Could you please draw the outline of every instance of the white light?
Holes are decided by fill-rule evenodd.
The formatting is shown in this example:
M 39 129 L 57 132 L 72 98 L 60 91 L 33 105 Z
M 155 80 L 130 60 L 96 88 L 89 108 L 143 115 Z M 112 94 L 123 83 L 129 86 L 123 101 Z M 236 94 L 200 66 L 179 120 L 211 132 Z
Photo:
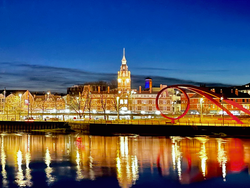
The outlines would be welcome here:
M 19 94 L 20 99 L 22 96 L 22 94 Z
M 70 110 L 69 109 L 65 109 L 65 113 L 70 113 Z
M 110 113 L 110 110 L 107 110 L 106 113 Z
M 95 110 L 91 111 L 94 113 L 97 113 L 97 111 Z
M 129 81 L 129 79 L 126 79 L 127 84 Z
M 127 107 L 123 107 L 120 109 L 126 111 L 127 109 Z
M 121 82 L 121 79 L 119 77 L 118 82 Z
M 125 114 L 125 111 L 121 110 L 120 112 L 121 114 Z
M 141 111 L 141 114 L 145 114 L 145 111 Z
M 155 113 L 156 115 L 160 115 L 162 113 L 160 111 L 156 111 Z
M 151 118 L 151 116 L 148 116 L 148 118 Z

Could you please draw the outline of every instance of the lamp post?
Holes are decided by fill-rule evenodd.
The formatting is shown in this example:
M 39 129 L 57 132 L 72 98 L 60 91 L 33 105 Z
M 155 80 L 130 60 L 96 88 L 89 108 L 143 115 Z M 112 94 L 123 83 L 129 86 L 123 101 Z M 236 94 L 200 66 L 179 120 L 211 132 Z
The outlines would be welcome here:
M 201 106 L 200 115 L 200 123 L 202 121 L 203 115 L 202 102 L 203 104 L 203 98 L 200 98 L 200 108 Z
M 29 92 L 28 94 L 28 121 L 29 119 Z
M 20 101 L 19 106 L 20 110 L 19 115 L 19 119 L 20 121 L 21 111 L 21 100 L 22 94 L 19 94 Z
M 222 111 L 223 123 L 223 127 L 224 125 L 224 110 L 223 101 L 223 97 L 221 97 L 221 99 Z
M 136 92 L 132 90 L 130 96 L 131 94 L 131 110 L 130 108 L 131 112 L 131 118 L 129 119 L 132 119 L 132 115 L 135 107 L 135 96 Z M 134 103 L 134 109 L 133 106 L 133 101 Z M 133 99 L 133 95 L 134 97 L 134 102 Z
M 119 97 L 116 97 L 117 101 L 117 118 L 119 121 Z

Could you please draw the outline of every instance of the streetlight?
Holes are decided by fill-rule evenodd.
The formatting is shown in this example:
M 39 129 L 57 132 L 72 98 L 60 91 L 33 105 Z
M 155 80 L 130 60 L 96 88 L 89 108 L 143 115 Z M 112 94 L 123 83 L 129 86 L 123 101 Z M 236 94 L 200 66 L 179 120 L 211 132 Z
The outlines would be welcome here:
M 133 115 L 132 115 L 135 110 L 135 97 L 136 91 L 132 90 L 130 96 L 131 94 L 131 110 L 130 108 L 131 112 L 131 118 L 129 119 L 132 119 Z M 133 107 L 133 103 L 134 101 L 134 109 Z M 133 96 L 134 96 L 134 100 L 133 101 Z
M 29 92 L 28 94 L 28 121 L 29 119 Z
M 222 112 L 223 122 L 223 127 L 224 125 L 224 112 L 223 99 L 225 98 L 221 97 L 220 101 L 221 101 L 222 108 Z
M 202 108 L 203 98 L 200 98 L 200 104 L 201 108 L 200 113 L 200 123 L 202 121 L 203 115 Z
M 116 97 L 117 101 L 117 118 L 119 121 L 119 97 L 118 96 Z
M 19 115 L 19 119 L 20 121 L 21 111 L 21 100 L 22 94 L 19 94 L 20 101 L 19 105 L 20 109 Z

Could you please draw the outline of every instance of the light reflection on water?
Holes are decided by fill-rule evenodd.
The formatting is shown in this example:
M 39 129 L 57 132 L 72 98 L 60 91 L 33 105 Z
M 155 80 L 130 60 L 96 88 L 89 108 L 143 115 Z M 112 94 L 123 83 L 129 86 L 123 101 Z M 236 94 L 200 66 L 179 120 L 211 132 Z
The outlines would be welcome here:
M 250 179 L 248 172 L 250 157 L 250 139 L 196 137 L 192 138 L 188 137 L 147 137 L 139 136 L 135 137 L 129 136 L 113 136 L 107 137 L 101 136 L 79 135 L 56 135 L 47 137 L 43 135 L 19 135 L 10 134 L 1 136 L 1 149 L 2 183 L 1 187 L 42 187 L 46 186 L 59 187 L 69 185 L 90 187 L 94 184 L 100 187 L 120 187 L 127 188 L 135 186 L 140 187 L 166 187 L 168 184 L 176 187 L 187 186 L 194 186 L 199 183 L 208 188 L 212 180 L 215 186 L 228 187 L 234 183 L 244 183 L 244 185 L 250 185 Z M 237 180 L 238 175 L 242 178 Z

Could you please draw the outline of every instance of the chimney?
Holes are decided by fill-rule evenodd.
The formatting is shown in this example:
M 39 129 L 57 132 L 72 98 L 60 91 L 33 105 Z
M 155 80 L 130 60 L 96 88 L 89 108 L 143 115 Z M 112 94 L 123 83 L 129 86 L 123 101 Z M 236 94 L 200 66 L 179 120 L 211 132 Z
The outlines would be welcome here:
M 233 89 L 231 89 L 231 93 L 233 93 Z
M 222 90 L 223 89 L 220 89 L 220 93 L 223 93 Z
M 238 97 L 238 89 L 235 89 L 235 93 Z
M 100 86 L 98 86 L 98 93 L 100 93 Z
M 139 93 L 141 93 L 141 86 L 139 86 Z
M 108 86 L 108 94 L 110 91 L 110 86 Z

